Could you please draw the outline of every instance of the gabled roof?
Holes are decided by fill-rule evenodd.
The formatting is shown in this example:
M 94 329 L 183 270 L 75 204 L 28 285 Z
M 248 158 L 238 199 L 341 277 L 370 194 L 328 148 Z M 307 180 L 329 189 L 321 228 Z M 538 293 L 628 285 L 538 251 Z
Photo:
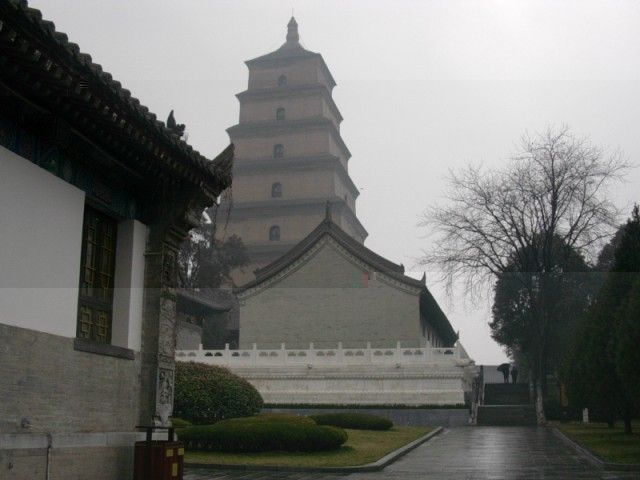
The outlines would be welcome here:
M 254 287 L 274 276 L 304 255 L 318 242 L 326 236 L 329 236 L 352 255 L 368 265 L 374 271 L 383 273 L 388 276 L 405 284 L 419 289 L 424 287 L 424 281 L 415 279 L 404 275 L 404 267 L 390 261 L 370 250 L 347 234 L 332 220 L 331 215 L 330 205 L 327 205 L 327 213 L 325 219 L 308 235 L 290 250 L 270 264 L 254 272 L 257 279 L 237 288 L 238 292 Z
M 379 272 L 408 286 L 419 289 L 420 293 L 420 315 L 425 318 L 436 331 L 446 345 L 453 345 L 458 337 L 446 316 L 431 293 L 426 286 L 426 274 L 419 280 L 405 275 L 403 266 L 394 263 L 377 254 L 352 238 L 333 222 L 331 216 L 331 206 L 327 202 L 327 212 L 324 220 L 306 237 L 285 254 L 266 266 L 255 271 L 256 279 L 235 289 L 235 293 L 241 293 L 255 287 L 272 278 L 295 262 L 308 252 L 320 241 L 327 236 L 331 238 L 349 253 L 369 266 L 372 271 Z
M 217 192 L 230 186 L 233 147 L 229 147 L 213 162 L 199 153 L 168 128 L 136 98 L 87 54 L 82 52 L 77 44 L 70 42 L 66 34 L 57 31 L 53 22 L 44 20 L 40 11 L 29 6 L 27 0 L 1 0 L 0 5 L 0 82 L 21 96 L 36 104 L 39 109 L 54 113 L 93 142 L 120 159 L 126 159 L 133 171 L 147 168 L 139 174 L 153 179 L 149 171 L 160 167 L 169 172 L 176 178 L 182 178 L 194 183 L 214 186 Z
M 454 330 L 447 317 L 444 313 L 431 293 L 425 285 L 424 289 L 421 293 L 420 302 L 420 310 L 421 314 L 436 331 L 440 337 L 445 343 L 446 346 L 452 346 L 458 339 L 458 335 Z
M 178 298 L 178 310 L 185 312 L 196 312 L 204 314 L 218 312 L 228 312 L 232 307 L 231 293 L 225 290 L 205 288 L 200 290 L 190 289 L 180 289 L 177 294 Z

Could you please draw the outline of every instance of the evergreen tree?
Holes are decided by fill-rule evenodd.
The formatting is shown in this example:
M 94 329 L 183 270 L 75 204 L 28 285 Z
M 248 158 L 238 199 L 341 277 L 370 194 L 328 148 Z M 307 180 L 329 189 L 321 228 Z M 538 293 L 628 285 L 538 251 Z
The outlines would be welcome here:
M 616 251 L 616 267 L 621 273 L 621 278 L 617 281 L 621 284 L 620 289 L 626 291 L 626 298 L 618 311 L 617 320 L 617 349 L 616 353 L 617 371 L 620 380 L 624 383 L 632 404 L 631 406 L 636 412 L 640 411 L 640 373 L 638 369 L 640 365 L 640 216 L 638 205 L 634 209 L 632 217 L 625 227 L 625 231 L 619 247 Z
M 589 268 L 580 254 L 557 238 L 553 243 L 553 265 L 549 273 L 544 274 L 544 281 L 553 298 L 547 298 L 551 314 L 555 318 L 553 329 L 549 334 L 547 342 L 543 378 L 550 372 L 555 372 L 565 355 L 567 348 L 567 340 L 572 334 L 589 303 L 593 288 L 588 274 Z M 530 284 L 541 283 L 541 274 L 533 272 L 519 272 L 514 265 L 499 275 L 494 290 L 494 301 L 492 310 L 491 335 L 498 343 L 506 347 L 511 356 L 519 356 L 524 359 L 531 356 L 532 341 L 535 337 L 535 306 L 541 300 L 525 286 Z M 518 256 L 537 256 L 536 248 L 532 245 L 517 252 Z
M 640 279 L 637 279 L 634 284 L 629 296 L 628 303 L 622 314 L 618 328 L 617 372 L 620 378 L 626 384 L 635 403 L 635 408 L 636 412 L 640 411 L 640 317 Z
M 611 426 L 615 417 L 621 417 L 625 423 L 625 431 L 631 434 L 631 421 L 638 408 L 637 389 L 638 374 L 632 370 L 639 364 L 633 358 L 638 358 L 638 343 L 633 338 L 639 338 L 638 303 L 640 260 L 640 216 L 637 206 L 631 218 L 625 226 L 618 246 L 615 251 L 612 269 L 607 276 L 603 286 L 590 308 L 564 373 L 571 400 L 596 411 L 603 413 Z

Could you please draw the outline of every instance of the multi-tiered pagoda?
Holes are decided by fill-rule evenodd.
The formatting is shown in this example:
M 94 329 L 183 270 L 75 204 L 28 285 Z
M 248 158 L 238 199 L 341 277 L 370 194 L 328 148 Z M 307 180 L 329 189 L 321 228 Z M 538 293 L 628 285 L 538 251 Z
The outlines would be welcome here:
M 351 155 L 340 134 L 341 115 L 332 97 L 332 89 L 336 84 L 321 55 L 307 50 L 300 45 L 297 22 L 291 17 L 285 43 L 276 51 L 246 62 L 249 69 L 248 89 L 237 95 L 240 102 L 240 116 L 238 124 L 227 130 L 236 148 L 236 158 L 233 175 L 233 202 L 227 233 L 240 235 L 248 249 L 252 263 L 242 272 L 235 272 L 236 284 L 253 279 L 253 271 L 280 257 L 312 231 L 324 219 L 327 201 L 331 202 L 333 221 L 358 242 L 363 243 L 368 233 L 355 215 L 355 202 L 359 192 L 348 174 L 348 162 Z

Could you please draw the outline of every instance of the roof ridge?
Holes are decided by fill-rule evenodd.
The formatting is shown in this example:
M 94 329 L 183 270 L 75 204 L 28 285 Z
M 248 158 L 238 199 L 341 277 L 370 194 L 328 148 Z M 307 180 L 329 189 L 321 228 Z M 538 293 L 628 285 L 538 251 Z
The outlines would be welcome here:
M 290 264 L 296 261 L 300 258 L 325 235 L 329 235 L 351 254 L 371 267 L 376 271 L 417 288 L 424 288 L 424 283 L 404 274 L 404 267 L 389 260 L 374 252 L 348 235 L 345 231 L 331 219 L 329 207 L 328 212 L 320 224 L 311 232 L 286 253 L 266 266 L 254 271 L 256 279 L 238 287 L 236 291 L 240 292 L 256 286 L 266 281 L 283 270 Z

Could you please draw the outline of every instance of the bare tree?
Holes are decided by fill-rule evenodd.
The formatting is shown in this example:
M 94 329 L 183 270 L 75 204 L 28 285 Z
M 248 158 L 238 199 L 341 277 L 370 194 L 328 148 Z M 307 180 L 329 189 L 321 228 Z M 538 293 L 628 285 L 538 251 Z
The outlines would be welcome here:
M 420 264 L 441 267 L 442 277 L 451 292 L 452 284 L 462 281 L 467 293 L 477 294 L 480 287 L 490 288 L 501 273 L 511 271 L 528 273 L 520 276 L 531 303 L 530 350 L 526 354 L 535 386 L 536 413 L 540 424 L 546 423 L 543 405 L 543 378 L 550 330 L 553 326 L 554 300 L 552 275 L 557 262 L 554 256 L 558 242 L 589 258 L 593 255 L 595 248 L 615 229 L 619 212 L 605 194 L 612 181 L 619 180 L 628 166 L 618 153 L 610 155 L 587 139 L 574 136 L 566 126 L 557 130 L 550 128 L 544 133 L 533 137 L 523 136 L 519 151 L 504 168 L 491 170 L 470 166 L 457 173 L 450 173 L 447 204 L 433 206 L 425 211 L 419 225 L 431 228 L 439 237 L 434 250 L 426 252 Z

